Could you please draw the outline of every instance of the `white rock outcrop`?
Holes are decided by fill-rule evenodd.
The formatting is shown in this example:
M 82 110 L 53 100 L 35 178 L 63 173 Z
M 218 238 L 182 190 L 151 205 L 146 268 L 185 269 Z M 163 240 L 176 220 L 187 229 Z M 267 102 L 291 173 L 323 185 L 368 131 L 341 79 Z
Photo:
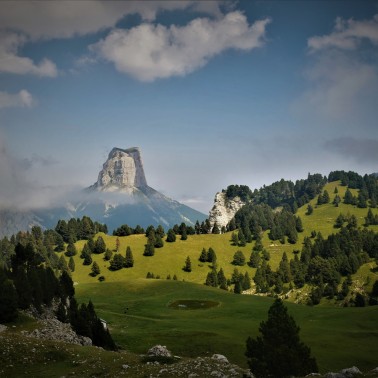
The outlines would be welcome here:
M 96 183 L 91 187 L 98 190 L 105 191 L 119 191 L 132 192 L 134 188 L 143 188 L 147 187 L 147 182 L 145 176 L 140 150 L 137 146 L 127 149 L 113 148 L 109 154 L 108 158 L 103 165 L 103 169 L 99 172 L 98 179 Z
M 234 216 L 237 211 L 243 207 L 246 203 L 237 196 L 231 199 L 228 199 L 225 192 L 218 192 L 215 197 L 214 202 L 213 208 L 209 211 L 209 220 L 212 228 L 216 222 L 219 228 L 227 225 L 231 220 Z

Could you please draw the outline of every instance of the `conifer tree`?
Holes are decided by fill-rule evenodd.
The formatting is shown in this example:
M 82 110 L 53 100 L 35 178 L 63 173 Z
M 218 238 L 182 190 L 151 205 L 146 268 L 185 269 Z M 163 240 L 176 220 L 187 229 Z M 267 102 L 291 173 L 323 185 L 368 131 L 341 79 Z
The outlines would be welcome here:
M 304 376 L 310 373 L 316 373 L 318 369 L 316 361 L 311 355 L 310 348 L 300 341 L 299 334 L 300 329 L 296 324 L 292 316 L 287 313 L 287 309 L 281 299 L 276 299 L 268 311 L 268 319 L 260 323 L 259 331 L 262 334 L 255 339 L 247 338 L 247 344 L 246 355 L 248 359 L 248 363 L 252 373 L 259 377 L 265 377 L 284 378 L 292 376 Z
M 97 240 L 95 242 L 93 253 L 100 254 L 105 252 L 106 250 L 106 245 L 103 238 L 100 236 L 98 236 Z
M 243 279 L 241 283 L 242 285 L 242 289 L 245 290 L 249 290 L 251 287 L 251 280 L 249 275 L 247 271 L 246 271 L 244 275 Z
M 17 310 L 18 304 L 18 297 L 17 292 L 14 286 L 12 281 L 8 278 L 4 270 L 0 268 L 0 288 L 1 286 L 0 295 L 0 323 L 5 323 L 13 320 L 17 318 L 18 314 Z
M 127 246 L 126 251 L 126 253 L 124 263 L 124 267 L 129 268 L 134 266 L 134 260 L 132 252 L 130 246 Z
M 176 240 L 176 235 L 172 229 L 169 229 L 167 233 L 167 236 L 166 241 L 169 242 L 175 242 Z
M 213 227 L 212 230 L 212 234 L 220 234 L 220 230 L 217 224 L 217 222 L 215 222 Z
M 147 243 L 145 246 L 145 247 L 143 255 L 146 256 L 153 256 L 155 252 L 154 245 Z
M 217 276 L 218 284 L 220 288 L 220 289 L 227 290 L 228 290 L 227 284 L 227 280 L 224 273 L 223 269 L 222 268 L 218 271 Z
M 187 272 L 191 272 L 192 270 L 191 261 L 189 256 L 187 256 L 183 270 Z
M 94 277 L 100 274 L 100 269 L 98 264 L 95 260 L 92 265 L 91 271 L 91 275 Z
M 73 257 L 71 256 L 69 260 L 68 267 L 72 273 L 73 272 L 75 271 L 75 263 Z
M 115 270 L 119 270 L 123 268 L 124 264 L 124 259 L 122 255 L 120 254 L 115 254 L 113 258 L 110 262 L 110 266 L 109 269 L 114 271 Z
M 242 251 L 239 250 L 234 254 L 232 264 L 235 265 L 240 266 L 244 266 L 246 262 L 245 261 L 245 257 Z
M 104 260 L 107 261 L 111 260 L 112 256 L 113 256 L 113 252 L 109 249 L 108 248 L 105 252 L 104 256 Z
M 199 261 L 203 262 L 207 262 L 208 258 L 207 256 L 207 252 L 205 248 L 203 248 L 199 258 Z
M 71 257 L 76 255 L 77 253 L 77 251 L 75 245 L 73 243 L 70 243 L 67 245 L 67 249 L 65 254 L 67 257 Z

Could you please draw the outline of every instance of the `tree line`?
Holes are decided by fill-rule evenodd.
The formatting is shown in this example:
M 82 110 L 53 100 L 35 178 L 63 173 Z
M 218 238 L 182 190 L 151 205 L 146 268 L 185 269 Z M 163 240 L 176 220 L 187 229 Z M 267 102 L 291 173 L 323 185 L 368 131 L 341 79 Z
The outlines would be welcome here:
M 78 305 L 74 296 L 75 292 L 72 279 L 67 271 L 55 270 L 49 265 L 37 251 L 34 244 L 29 241 L 24 244 L 19 242 L 15 245 L 14 252 L 11 256 L 10 267 L 3 266 L 0 270 L 0 322 L 9 322 L 17 318 L 19 310 L 32 307 L 41 313 L 44 306 L 51 306 L 54 301 L 59 303 L 56 312 L 57 318 L 64 322 L 69 322 L 77 334 L 91 338 L 93 344 L 108 349 L 115 350 L 116 346 L 108 330 L 105 330 L 100 320 L 97 316 L 92 303 Z

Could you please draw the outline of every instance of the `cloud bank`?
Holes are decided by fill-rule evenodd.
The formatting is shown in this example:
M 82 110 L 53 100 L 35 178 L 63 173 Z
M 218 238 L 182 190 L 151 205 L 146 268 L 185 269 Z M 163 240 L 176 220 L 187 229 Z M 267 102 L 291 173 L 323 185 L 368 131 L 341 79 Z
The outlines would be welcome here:
M 0 109 L 2 108 L 15 107 L 22 107 L 31 108 L 36 102 L 32 95 L 26 90 L 24 89 L 15 94 L 8 94 L 10 93 L 0 91 Z
M 295 111 L 323 123 L 335 121 L 340 123 L 344 122 L 344 128 L 355 127 L 357 122 L 367 125 L 371 128 L 375 120 L 367 118 L 376 110 L 376 99 L 378 95 L 378 56 L 377 52 L 378 36 L 378 15 L 375 15 L 371 20 L 344 20 L 340 18 L 336 19 L 334 29 L 330 34 L 321 36 L 314 36 L 308 39 L 307 44 L 309 53 L 308 58 L 308 65 L 304 75 L 309 85 L 307 89 L 294 105 Z
M 183 76 L 203 66 L 213 57 L 228 49 L 234 49 L 248 51 L 263 46 L 266 26 L 271 21 L 268 19 L 257 21 L 250 26 L 245 15 L 238 11 L 227 13 L 222 19 L 212 20 L 205 18 L 198 18 L 193 20 L 185 26 L 177 26 L 173 25 L 169 27 L 144 23 L 129 30 L 117 29 L 111 32 L 106 38 L 91 46 L 91 50 L 95 52 L 101 57 L 115 64 L 118 71 L 129 74 L 139 80 L 147 82 L 153 81 L 159 78 L 167 78 L 173 76 Z
M 55 64 L 51 61 L 47 59 L 43 59 L 39 64 L 35 64 L 30 58 L 18 56 L 18 51 L 20 47 L 26 43 L 27 39 L 26 37 L 15 33 L 3 33 L 0 37 L 0 72 L 15 74 L 30 74 L 39 76 L 56 77 L 57 75 L 57 69 Z
M 348 20 L 344 20 L 340 17 L 336 19 L 335 24 L 334 31 L 328 35 L 322 36 L 315 36 L 308 39 L 308 46 L 312 53 L 323 49 L 336 48 L 346 50 L 354 50 L 358 48 L 363 40 L 365 39 L 376 45 L 378 44 L 378 15 L 376 15 L 370 20 L 362 20 L 362 21 L 350 19 Z

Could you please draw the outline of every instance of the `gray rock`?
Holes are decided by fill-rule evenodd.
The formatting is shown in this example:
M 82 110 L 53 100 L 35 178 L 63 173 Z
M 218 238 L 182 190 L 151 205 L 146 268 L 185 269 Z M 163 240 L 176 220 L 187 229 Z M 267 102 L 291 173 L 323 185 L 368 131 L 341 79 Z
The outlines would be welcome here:
M 108 158 L 99 174 L 97 182 L 94 185 L 98 190 L 107 191 L 121 190 L 127 192 L 132 193 L 134 187 L 140 188 L 146 187 L 147 185 L 142 162 L 140 151 L 138 147 L 134 147 L 127 149 L 113 148 L 109 154 Z
M 147 353 L 147 356 L 152 357 L 172 357 L 172 353 L 165 347 L 167 346 L 157 345 L 149 349 Z
M 224 363 L 229 363 L 228 359 L 223 355 L 219 354 L 214 354 L 211 358 L 214 360 Z
M 4 332 L 7 328 L 7 326 L 0 324 L 0 333 Z
M 209 211 L 209 220 L 212 227 L 216 222 L 219 227 L 226 226 L 234 216 L 237 211 L 246 204 L 238 197 L 231 199 L 226 198 L 226 192 L 218 192 L 215 196 L 213 208 Z
M 344 369 L 339 372 L 344 375 L 346 378 L 350 378 L 354 377 L 358 375 L 362 375 L 362 373 L 356 366 L 352 366 L 354 367 Z

